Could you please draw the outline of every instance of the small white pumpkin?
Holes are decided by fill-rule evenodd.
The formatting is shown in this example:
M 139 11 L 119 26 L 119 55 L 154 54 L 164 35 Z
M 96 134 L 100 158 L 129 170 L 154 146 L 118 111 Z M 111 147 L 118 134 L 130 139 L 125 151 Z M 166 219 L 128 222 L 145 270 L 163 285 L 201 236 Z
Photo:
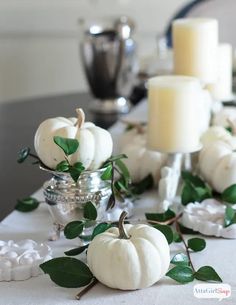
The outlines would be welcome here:
M 215 141 L 210 144 L 205 146 L 200 153 L 199 158 L 199 166 L 200 172 L 203 177 L 217 192 L 222 193 L 225 189 L 233 184 L 236 184 L 236 153 L 233 149 L 231 145 L 222 141 Z
M 142 133 L 136 129 L 132 129 L 124 134 L 120 142 L 120 152 L 126 154 L 129 158 L 124 160 L 124 161 L 129 169 L 132 180 L 135 183 L 140 181 L 144 178 L 149 174 L 152 174 L 155 184 L 157 185 L 159 181 L 160 177 L 161 168 L 165 165 L 167 158 L 166 154 L 161 153 L 149 150 L 146 147 L 146 135 L 145 128 Z
M 81 161 L 86 170 L 96 170 L 111 156 L 112 152 L 113 144 L 111 136 L 108 131 L 97 126 L 90 122 L 85 122 L 85 115 L 82 109 L 80 108 L 76 110 L 79 118 L 71 118 L 57 117 L 48 119 L 41 123 L 36 132 L 34 140 L 34 144 L 36 152 L 43 163 L 51 169 L 55 169 L 58 163 L 65 159 L 63 151 L 55 144 L 53 139 L 55 135 L 66 138 L 78 139 L 79 143 L 79 148 L 74 154 L 68 157 L 71 164 Z
M 212 121 L 213 125 L 226 127 L 231 126 L 231 122 L 236 122 L 236 108 L 234 107 L 223 107 L 220 111 L 214 114 L 213 119 Z
M 212 126 L 202 135 L 201 140 L 203 146 L 211 145 L 210 144 L 215 142 L 216 141 L 222 141 L 230 145 L 234 149 L 236 149 L 236 137 L 234 136 L 223 127 L 221 126 Z
M 122 212 L 119 222 L 119 228 L 110 228 L 105 232 L 98 235 L 93 239 L 88 248 L 87 256 L 87 260 L 89 267 L 93 274 L 100 282 L 109 287 L 124 290 L 133 290 L 145 288 L 151 286 L 163 277 L 167 272 L 170 262 L 170 253 L 169 246 L 165 237 L 161 232 L 154 228 L 147 225 L 141 224 L 137 225 L 123 224 L 126 212 Z

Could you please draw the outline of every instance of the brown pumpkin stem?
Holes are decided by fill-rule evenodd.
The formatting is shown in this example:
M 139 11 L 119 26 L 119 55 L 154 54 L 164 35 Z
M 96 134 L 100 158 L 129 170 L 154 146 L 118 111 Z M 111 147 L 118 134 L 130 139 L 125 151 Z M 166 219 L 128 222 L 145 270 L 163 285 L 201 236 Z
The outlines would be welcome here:
M 76 109 L 77 117 L 78 118 L 76 124 L 75 122 L 75 126 L 78 126 L 80 129 L 83 124 L 84 124 L 85 120 L 85 114 L 82 108 L 78 108 Z
M 123 211 L 120 216 L 118 225 L 119 233 L 119 238 L 122 239 L 128 239 L 130 238 L 127 233 L 124 226 L 124 221 L 128 214 L 126 211 Z
M 98 280 L 95 278 L 93 278 L 91 282 L 89 283 L 91 284 L 89 284 L 75 296 L 76 300 L 80 300 L 82 297 L 84 295 L 98 283 Z

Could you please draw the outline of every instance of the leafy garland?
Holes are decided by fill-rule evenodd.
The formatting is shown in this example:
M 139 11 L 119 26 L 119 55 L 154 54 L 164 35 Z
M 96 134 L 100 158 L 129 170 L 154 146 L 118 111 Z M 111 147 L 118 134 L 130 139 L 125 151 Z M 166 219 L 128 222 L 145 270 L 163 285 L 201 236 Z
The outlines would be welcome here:
M 185 240 L 183 234 L 197 234 L 199 233 L 184 227 L 178 222 L 183 214 L 176 215 L 172 210 L 168 210 L 163 214 L 153 213 L 146 213 L 145 215 L 148 223 L 162 232 L 165 236 L 169 244 L 173 242 L 182 243 L 186 253 L 178 253 L 172 258 L 170 263 L 174 266 L 168 271 L 166 275 L 179 283 L 184 284 L 191 282 L 195 279 L 210 282 L 223 282 L 212 266 L 203 266 L 196 270 L 193 265 L 191 258 L 191 252 L 199 252 L 205 249 L 206 245 L 206 241 L 202 238 L 195 237 Z M 44 272 L 48 274 L 54 282 L 63 287 L 86 287 L 75 297 L 78 299 L 96 284 L 96 280 L 86 264 L 79 260 L 71 257 L 83 253 L 88 248 L 89 243 L 80 247 L 66 251 L 67 257 L 56 258 L 46 262 L 40 266 Z M 147 176 L 141 183 L 132 186 L 129 172 L 125 164 L 121 159 L 128 158 L 124 155 L 120 155 L 112 157 L 105 162 L 102 167 L 105 168 L 101 178 L 104 180 L 111 180 L 111 185 L 112 193 L 107 206 L 108 209 L 114 207 L 116 199 L 122 200 L 126 197 L 133 197 L 140 194 L 153 185 L 153 180 L 151 175 Z M 185 206 L 191 202 L 200 202 L 205 199 L 215 197 L 219 198 L 226 203 L 226 207 L 224 223 L 225 227 L 230 225 L 236 223 L 236 212 L 230 205 L 236 203 L 236 185 L 233 185 L 226 189 L 221 195 L 214 193 L 208 185 L 199 177 L 188 172 L 182 172 L 182 178 L 184 182 L 181 195 L 181 202 Z M 80 161 L 72 166 L 69 162 L 67 157 L 78 149 L 79 144 L 77 140 L 58 137 L 54 137 L 54 142 L 65 152 L 65 160 L 58 164 L 56 170 L 69 173 L 76 183 L 84 168 Z M 64 229 L 64 234 L 67 239 L 82 238 L 81 234 L 88 221 L 96 220 L 97 216 L 96 206 L 91 202 L 87 202 L 84 207 L 84 219 L 79 221 L 75 221 L 68 223 Z M 38 207 L 39 203 L 36 199 L 30 197 L 18 201 L 16 209 L 23 212 L 30 211 Z M 117 223 L 108 223 L 104 222 L 97 225 L 94 229 L 91 236 L 86 241 L 92 241 L 96 235 L 103 233 L 112 226 L 117 226 Z M 25 161 L 28 156 L 38 159 L 36 163 L 41 163 L 37 156 L 31 154 L 29 147 L 20 151 L 18 162 L 21 163 Z M 115 175 L 119 176 L 115 180 Z
M 137 184 L 131 184 L 131 179 L 129 171 L 122 159 L 128 158 L 124 153 L 119 155 L 110 157 L 101 167 L 100 169 L 104 169 L 101 179 L 105 181 L 107 180 L 111 181 L 111 189 L 112 193 L 108 201 L 107 210 L 114 207 L 116 199 L 124 203 L 126 197 L 132 197 L 133 201 L 136 197 L 152 187 L 154 183 L 152 175 L 149 175 Z M 76 139 L 65 138 L 57 136 L 53 136 L 54 143 L 61 149 L 62 149 L 65 155 L 64 160 L 57 164 L 56 171 L 70 174 L 71 177 L 76 184 L 80 176 L 85 169 L 81 162 L 76 162 L 74 165 L 70 164 L 68 157 L 76 152 L 79 147 L 79 141 Z M 26 161 L 29 156 L 34 159 L 33 165 L 38 164 L 42 167 L 51 171 L 53 170 L 49 168 L 34 154 L 32 154 L 30 148 L 28 147 L 19 150 L 17 162 L 20 164 Z M 37 208 L 39 204 L 35 198 L 27 197 L 17 201 L 16 210 L 24 212 L 29 212 Z

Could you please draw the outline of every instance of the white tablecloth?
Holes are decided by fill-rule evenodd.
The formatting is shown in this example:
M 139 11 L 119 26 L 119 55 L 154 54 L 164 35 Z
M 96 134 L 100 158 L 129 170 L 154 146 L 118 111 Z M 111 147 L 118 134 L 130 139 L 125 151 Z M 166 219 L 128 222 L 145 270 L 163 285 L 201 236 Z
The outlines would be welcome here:
M 186 285 L 180 285 L 167 277 L 163 279 L 155 285 L 147 289 L 136 291 L 130 291 L 126 292 L 110 289 L 100 284 L 97 285 L 79 301 L 74 300 L 74 296 L 78 293 L 79 289 L 68 289 L 59 287 L 54 284 L 47 275 L 42 275 L 25 281 L 11 282 L 0 282 L 0 305 L 68 305 L 79 304 L 94 305 L 116 305 L 120 304 L 135 305 L 190 305 L 204 304 L 211 305 L 216 304 L 217 300 L 213 299 L 202 300 L 194 297 L 193 292 L 194 285 L 201 282 L 196 281 Z M 78 245 L 78 240 L 66 240 L 63 236 L 59 241 L 53 242 L 47 241 L 48 233 L 51 227 L 51 219 L 46 205 L 42 203 L 37 210 L 29 213 L 22 213 L 14 211 L 0 223 L 0 240 L 10 240 L 32 239 L 41 242 L 47 242 L 52 248 L 54 257 L 64 255 L 64 251 L 68 250 Z M 232 294 L 231 298 L 223 300 L 222 304 L 236 305 L 236 260 L 235 256 L 236 250 L 236 241 L 212 238 L 206 238 L 207 244 L 206 249 L 202 252 L 192 254 L 193 263 L 196 269 L 204 265 L 210 265 L 214 267 L 225 283 L 231 284 L 232 289 Z M 155 190 L 145 195 L 136 205 L 135 218 L 140 216 L 147 211 L 155 211 L 155 207 L 157 200 L 157 194 Z M 135 119 L 146 117 L 146 109 L 145 104 L 142 104 L 131 113 L 131 117 Z M 122 124 L 118 123 L 111 130 L 115 138 L 121 132 Z M 182 244 L 171 245 L 172 254 L 183 251 Z M 42 191 L 40 190 L 32 195 L 38 199 L 42 199 Z

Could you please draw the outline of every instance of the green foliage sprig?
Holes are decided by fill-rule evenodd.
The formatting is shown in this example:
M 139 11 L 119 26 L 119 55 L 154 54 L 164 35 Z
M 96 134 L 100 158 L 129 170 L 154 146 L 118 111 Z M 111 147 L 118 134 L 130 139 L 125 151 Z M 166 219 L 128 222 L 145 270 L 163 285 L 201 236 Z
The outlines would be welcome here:
M 215 197 L 225 203 L 226 205 L 224 221 L 224 226 L 227 227 L 233 224 L 236 224 L 236 210 L 231 207 L 232 204 L 236 204 L 236 184 L 232 185 L 224 190 L 222 194 L 214 194 L 210 187 L 199 177 L 189 172 L 184 171 L 182 174 L 182 178 L 184 182 L 181 195 L 181 201 L 184 206 L 190 203 L 195 202 L 201 202 L 206 199 Z
M 65 160 L 64 160 L 57 164 L 56 169 L 56 171 L 62 172 L 69 173 L 74 182 L 77 182 L 81 174 L 85 169 L 82 163 L 81 162 L 77 162 L 73 164 L 73 165 L 69 163 L 68 157 L 73 154 L 78 150 L 79 146 L 79 141 L 76 139 L 65 138 L 57 136 L 54 136 L 53 140 L 56 145 L 62 149 L 65 155 Z
M 191 282 L 195 279 L 210 282 L 223 282 L 219 276 L 212 266 L 204 266 L 196 271 L 193 265 L 191 258 L 191 252 L 199 252 L 205 249 L 206 245 L 206 241 L 202 238 L 191 238 L 186 241 L 183 235 L 183 231 L 184 227 L 179 224 L 178 220 L 181 218 L 182 214 L 176 215 L 172 210 L 167 210 L 166 212 L 161 214 L 147 213 L 146 217 L 149 223 L 155 228 L 161 231 L 165 236 L 169 244 L 173 242 L 182 242 L 185 249 L 186 253 L 179 253 L 172 258 L 171 263 L 174 267 L 169 270 L 166 275 L 179 283 L 184 284 Z M 173 225 L 176 228 L 173 231 Z M 187 233 L 191 233 L 191 231 Z
M 18 212 L 23 212 L 25 213 L 30 212 L 38 208 L 39 204 L 45 201 L 38 201 L 36 198 L 32 197 L 28 197 L 26 198 L 25 198 L 17 200 L 17 204 L 15 206 L 15 210 L 20 211 Z
M 191 202 L 201 202 L 206 199 L 208 198 L 212 198 L 212 191 L 208 185 L 199 177 L 189 172 L 185 171 L 183 171 L 181 176 L 184 182 L 181 195 L 181 201 L 184 206 Z

